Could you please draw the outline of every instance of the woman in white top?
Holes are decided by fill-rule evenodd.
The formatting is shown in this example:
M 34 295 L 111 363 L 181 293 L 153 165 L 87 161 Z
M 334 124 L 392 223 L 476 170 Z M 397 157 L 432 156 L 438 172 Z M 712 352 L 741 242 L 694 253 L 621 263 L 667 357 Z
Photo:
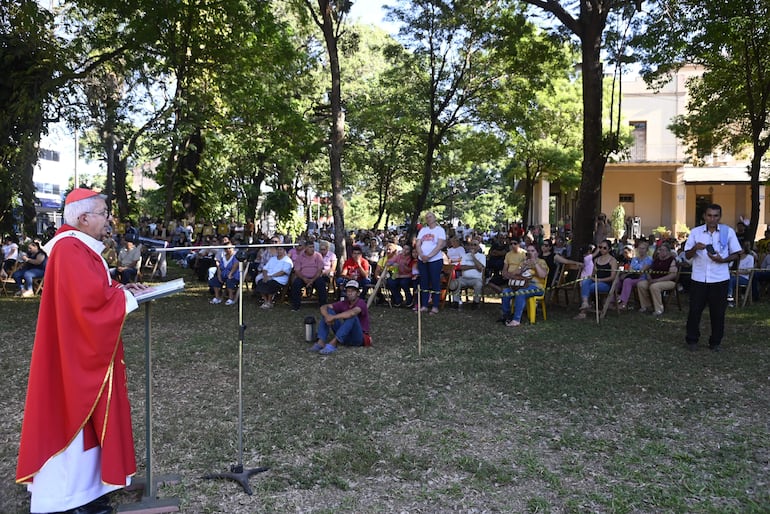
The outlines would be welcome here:
M 443 249 L 446 245 L 446 234 L 443 228 L 438 225 L 435 214 L 428 211 L 424 216 L 425 224 L 418 233 L 415 247 L 418 253 L 418 264 L 420 279 L 421 295 L 420 299 L 422 312 L 428 311 L 427 305 L 430 293 L 433 300 L 431 314 L 437 314 L 440 301 L 441 279 L 441 273 L 443 265 Z
M 11 236 L 6 236 L 2 247 L 3 253 L 3 258 L 2 267 L 0 270 L 0 275 L 4 280 L 8 275 L 15 267 L 19 259 L 18 245 Z

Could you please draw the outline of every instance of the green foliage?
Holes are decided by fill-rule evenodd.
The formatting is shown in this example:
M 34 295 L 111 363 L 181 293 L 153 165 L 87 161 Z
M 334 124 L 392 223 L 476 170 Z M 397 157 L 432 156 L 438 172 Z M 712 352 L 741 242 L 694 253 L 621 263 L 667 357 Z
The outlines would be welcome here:
M 296 209 L 279 218 L 276 224 L 276 232 L 281 234 L 290 235 L 295 239 L 306 230 L 306 226 L 305 222 Z
M 33 167 L 38 159 L 38 145 L 41 135 L 46 131 L 46 118 L 52 106 L 60 84 L 59 77 L 62 73 L 63 45 L 53 34 L 53 21 L 51 15 L 32 0 L 0 0 L 0 106 L 0 230 L 4 233 L 11 232 L 14 221 L 12 211 L 17 199 L 21 201 L 25 225 L 29 233 L 33 233 L 35 211 L 33 203 Z

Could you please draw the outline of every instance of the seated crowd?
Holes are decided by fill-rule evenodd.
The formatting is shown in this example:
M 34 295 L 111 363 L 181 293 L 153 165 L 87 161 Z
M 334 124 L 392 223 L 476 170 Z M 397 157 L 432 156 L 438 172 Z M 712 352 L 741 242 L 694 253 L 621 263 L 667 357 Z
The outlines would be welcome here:
M 113 237 L 104 238 L 104 256 L 115 280 L 126 283 L 141 279 L 142 262 L 149 257 L 158 260 L 158 275 L 165 276 L 166 252 L 148 253 L 148 248 L 125 239 L 125 234 L 133 233 L 145 238 L 166 240 L 169 245 L 187 248 L 169 253 L 169 259 L 194 271 L 199 280 L 209 284 L 212 304 L 233 305 L 237 300 L 240 277 L 235 245 L 265 245 L 245 249 L 244 281 L 250 285 L 265 310 L 286 298 L 295 312 L 315 294 L 319 305 L 327 305 L 330 293 L 344 299 L 347 282 L 356 281 L 364 298 L 374 293 L 378 302 L 386 301 L 393 307 L 402 307 L 437 314 L 445 301 L 452 308 L 462 308 L 464 291 L 468 307 L 477 310 L 485 293 L 501 295 L 501 321 L 512 327 L 519 326 L 525 303 L 531 296 L 540 296 L 557 284 L 562 267 L 571 263 L 580 269 L 578 276 L 569 276 L 569 283 L 579 282 L 580 307 L 576 319 L 585 318 L 597 293 L 607 296 L 608 308 L 663 315 L 665 295 L 672 290 L 687 291 L 689 279 L 687 258 L 676 240 L 645 239 L 614 241 L 607 239 L 574 251 L 567 242 L 568 233 L 560 232 L 553 238 L 545 237 L 541 227 L 511 226 L 508 232 L 480 233 L 460 224 L 457 228 L 443 228 L 432 213 L 428 212 L 416 237 L 407 241 L 403 230 L 350 231 L 346 241 L 348 256 L 339 267 L 330 227 L 305 234 L 296 240 L 276 233 L 267 238 L 253 223 L 216 222 L 191 224 L 174 221 L 167 226 L 143 218 L 136 227 L 128 220 L 116 225 Z M 15 237 L 4 237 L 1 279 L 15 282 L 18 296 L 32 296 L 33 280 L 43 277 L 46 257 L 40 241 L 32 241 L 22 253 Z M 751 284 L 750 293 L 755 301 L 770 281 L 770 228 L 756 246 L 762 253 L 762 260 L 748 241 L 743 241 L 743 252 L 729 283 L 728 300 L 733 306 L 736 289 Z

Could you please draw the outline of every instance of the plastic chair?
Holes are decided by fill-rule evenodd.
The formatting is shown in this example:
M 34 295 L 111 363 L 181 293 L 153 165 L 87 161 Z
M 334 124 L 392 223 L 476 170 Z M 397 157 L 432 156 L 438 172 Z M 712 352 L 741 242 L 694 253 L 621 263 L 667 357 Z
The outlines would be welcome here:
M 526 306 L 528 317 L 530 324 L 536 324 L 537 310 L 538 304 L 539 302 L 542 315 L 543 321 L 547 320 L 546 306 L 545 295 L 538 296 L 531 296 L 527 298 Z

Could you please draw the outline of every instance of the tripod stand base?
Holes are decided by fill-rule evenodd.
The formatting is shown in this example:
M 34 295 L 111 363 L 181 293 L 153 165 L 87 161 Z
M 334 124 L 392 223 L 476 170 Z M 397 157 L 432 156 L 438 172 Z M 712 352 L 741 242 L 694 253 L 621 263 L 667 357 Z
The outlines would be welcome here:
M 175 498 L 169 499 L 163 499 L 143 498 L 140 502 L 119 506 L 117 513 L 145 514 L 157 514 L 177 512 L 180 512 L 179 500 Z
M 133 479 L 131 485 L 125 488 L 129 491 L 145 490 L 141 501 L 129 504 L 121 505 L 117 508 L 117 513 L 146 514 L 158 514 L 176 512 L 180 512 L 179 500 L 175 498 L 161 499 L 151 497 L 159 485 L 168 485 L 180 483 L 181 478 L 177 475 L 163 475 L 157 476 L 153 475 L 150 492 L 147 489 L 146 479 L 138 478 Z
M 248 481 L 251 476 L 269 470 L 269 467 L 262 467 L 250 469 L 243 469 L 243 466 L 239 465 L 233 465 L 230 472 L 209 474 L 203 476 L 202 479 L 229 479 L 238 482 L 242 487 L 245 493 L 251 496 L 253 492 Z

